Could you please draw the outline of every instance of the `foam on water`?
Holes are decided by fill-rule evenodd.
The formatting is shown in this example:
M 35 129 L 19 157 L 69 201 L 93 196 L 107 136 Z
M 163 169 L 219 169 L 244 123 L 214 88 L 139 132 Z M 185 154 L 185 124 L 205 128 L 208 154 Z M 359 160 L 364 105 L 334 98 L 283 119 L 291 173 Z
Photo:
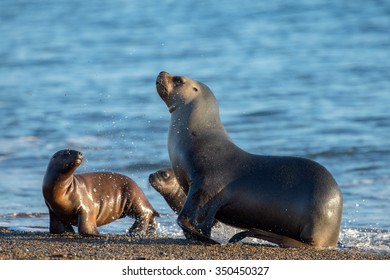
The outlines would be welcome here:
M 343 247 L 348 248 L 357 248 L 362 250 L 376 252 L 388 255 L 390 255 L 390 231 L 386 230 L 380 230 L 376 228 L 369 229 L 367 228 L 350 228 L 348 229 L 342 229 L 340 236 L 340 240 Z

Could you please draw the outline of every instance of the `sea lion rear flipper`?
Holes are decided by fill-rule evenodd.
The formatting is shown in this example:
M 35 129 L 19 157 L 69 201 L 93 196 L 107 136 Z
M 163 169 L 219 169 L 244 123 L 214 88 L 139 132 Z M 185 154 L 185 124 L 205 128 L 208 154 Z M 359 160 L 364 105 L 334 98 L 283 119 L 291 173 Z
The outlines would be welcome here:
M 308 245 L 302 242 L 295 239 L 289 237 L 258 229 L 252 229 L 250 230 L 241 232 L 234 235 L 229 241 L 229 243 L 235 243 L 247 237 L 250 237 L 262 239 L 269 242 L 274 243 L 280 246 L 281 247 L 307 247 Z
M 79 234 L 85 237 L 99 236 L 99 232 L 97 229 L 96 220 L 91 213 L 86 212 L 82 212 L 78 214 L 78 230 Z
M 236 243 L 247 237 L 253 237 L 251 236 L 250 235 L 251 231 L 247 230 L 249 231 L 243 231 L 236 234 L 232 237 L 229 239 L 228 243 Z

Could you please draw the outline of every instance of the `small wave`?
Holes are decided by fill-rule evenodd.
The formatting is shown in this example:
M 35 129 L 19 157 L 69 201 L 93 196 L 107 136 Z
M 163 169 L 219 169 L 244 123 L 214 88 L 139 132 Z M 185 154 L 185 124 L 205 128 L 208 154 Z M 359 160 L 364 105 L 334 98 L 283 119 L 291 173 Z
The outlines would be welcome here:
M 0 156 L 4 157 L 13 155 L 14 154 L 29 148 L 34 147 L 38 144 L 40 140 L 38 137 L 30 135 L 26 135 L 26 136 L 13 137 L 0 139 Z
M 261 117 L 268 116 L 283 115 L 285 112 L 281 110 L 259 110 L 255 111 L 252 111 L 244 114 L 243 116 L 246 117 Z
M 20 212 L 18 213 L 12 213 L 4 214 L 0 215 L 0 218 L 3 219 L 8 219 L 13 218 L 11 219 L 24 218 L 39 218 L 43 217 L 48 216 L 48 213 L 34 213 Z
M 368 165 L 358 166 L 350 169 L 350 171 L 365 171 L 376 170 L 380 168 L 382 166 L 375 164 L 370 164 L 372 165 Z
M 354 178 L 349 181 L 347 181 L 340 184 L 344 187 L 359 186 L 365 186 L 378 185 L 385 186 L 389 184 L 389 176 L 385 175 L 387 176 L 383 176 L 374 178 Z
M 42 226 L 19 226 L 13 227 L 15 226 L 9 226 L 8 229 L 14 231 L 30 232 L 34 233 L 35 232 L 48 232 L 48 227 Z
M 350 156 L 355 155 L 358 151 L 357 149 L 352 147 L 347 147 L 349 148 L 333 148 L 325 150 L 320 151 L 308 152 L 305 156 L 312 159 L 323 158 L 339 158 L 345 156 Z
M 349 186 L 368 186 L 373 185 L 375 181 L 374 179 L 366 178 L 362 178 L 360 179 L 354 179 L 349 182 L 346 182 L 342 184 L 342 185 L 346 187 Z

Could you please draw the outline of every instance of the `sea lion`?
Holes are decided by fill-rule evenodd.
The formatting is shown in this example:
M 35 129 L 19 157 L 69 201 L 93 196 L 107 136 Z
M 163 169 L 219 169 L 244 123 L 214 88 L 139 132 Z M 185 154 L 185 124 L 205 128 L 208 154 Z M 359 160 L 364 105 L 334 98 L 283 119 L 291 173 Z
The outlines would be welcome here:
M 161 194 L 172 210 L 177 214 L 179 213 L 183 206 L 185 202 L 187 197 L 180 185 L 179 185 L 174 173 L 171 168 L 166 168 L 168 169 L 163 169 L 149 175 L 149 181 L 152 187 Z
M 159 214 L 155 211 L 143 192 L 137 184 L 130 178 L 121 174 L 106 172 L 99 172 L 78 174 L 74 174 L 75 171 L 82 162 L 84 157 L 81 152 L 73 150 L 62 150 L 55 153 L 50 160 L 43 180 L 42 189 L 45 202 L 49 210 L 50 222 L 50 233 L 55 234 L 61 234 L 66 232 L 74 233 L 72 225 L 77 226 L 79 234 L 86 236 L 99 234 L 97 227 L 127 216 L 135 219 L 134 223 L 129 230 L 129 235 L 139 235 L 148 232 L 155 232 L 157 225 L 156 218 Z
M 186 77 L 173 75 L 161 71 L 156 80 L 156 87 L 159 95 L 166 104 L 171 114 L 168 138 L 168 151 L 172 167 L 179 183 L 189 195 L 176 221 L 186 234 L 204 242 L 217 243 L 209 237 L 214 218 L 226 224 L 248 230 L 249 236 L 257 230 L 271 233 L 272 239 L 263 234 L 263 239 L 288 247 L 307 246 L 326 248 L 336 246 L 339 235 L 342 211 L 342 195 L 336 181 L 326 168 L 312 160 L 296 157 L 272 156 L 257 155 L 246 152 L 234 144 L 221 122 L 216 98 L 210 89 L 204 84 Z M 288 242 L 291 238 L 295 242 Z

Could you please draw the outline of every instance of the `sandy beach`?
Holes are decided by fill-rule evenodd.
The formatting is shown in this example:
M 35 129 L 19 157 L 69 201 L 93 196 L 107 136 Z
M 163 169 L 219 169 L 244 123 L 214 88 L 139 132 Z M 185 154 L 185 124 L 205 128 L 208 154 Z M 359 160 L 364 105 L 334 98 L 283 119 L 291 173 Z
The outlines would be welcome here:
M 125 235 L 103 235 L 99 237 L 87 238 L 76 235 L 59 236 L 46 233 L 37 233 L 13 231 L 0 227 L 0 259 L 5 260 L 65 260 L 69 259 L 76 260 L 193 260 L 226 260 L 230 259 L 245 260 L 360 260 L 383 260 L 390 259 L 389 255 L 372 252 L 364 252 L 354 248 L 325 250 L 313 249 L 288 249 L 262 245 L 248 244 L 206 245 L 193 242 L 182 239 L 177 239 L 160 236 L 151 236 L 140 238 L 131 238 Z

